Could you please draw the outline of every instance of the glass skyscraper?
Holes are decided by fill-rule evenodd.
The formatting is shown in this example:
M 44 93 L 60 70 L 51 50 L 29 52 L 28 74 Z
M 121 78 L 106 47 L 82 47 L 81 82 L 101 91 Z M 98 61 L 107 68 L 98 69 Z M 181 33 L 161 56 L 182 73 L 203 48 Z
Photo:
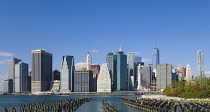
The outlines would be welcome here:
M 125 55 L 121 47 L 118 52 L 117 52 L 115 56 L 114 54 L 114 74 L 116 78 L 114 78 L 114 90 L 121 91 L 126 91 L 127 89 L 127 55 Z
M 199 50 L 198 52 L 197 50 L 197 61 L 198 73 L 198 77 L 200 75 L 204 75 L 204 52 Z
M 108 53 L 106 57 L 106 62 L 110 73 L 111 81 L 111 85 L 113 91 L 114 89 L 114 77 L 115 79 L 114 74 L 114 54 L 110 52 L 111 53 Z
M 63 56 L 62 60 L 61 73 L 60 77 L 61 77 L 60 79 L 61 83 L 60 88 L 61 86 L 61 91 L 72 92 L 74 87 L 74 68 L 75 70 L 74 63 L 74 57 L 72 56 L 66 55 L 68 56 Z
M 156 70 L 158 64 L 160 64 L 159 55 L 159 49 L 158 48 L 154 48 L 153 51 L 153 61 L 152 59 L 153 63 L 153 70 Z

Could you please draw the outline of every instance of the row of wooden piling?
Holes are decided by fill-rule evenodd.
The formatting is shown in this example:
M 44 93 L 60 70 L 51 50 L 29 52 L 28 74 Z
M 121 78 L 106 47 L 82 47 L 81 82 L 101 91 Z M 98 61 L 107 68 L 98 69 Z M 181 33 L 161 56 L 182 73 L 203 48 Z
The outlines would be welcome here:
M 106 100 L 102 100 L 102 105 L 104 109 L 105 112 L 122 112 L 122 111 L 110 105 Z
M 122 97 L 118 99 L 121 102 L 132 107 L 143 111 L 152 112 L 210 112 L 210 103 L 204 102 L 198 102 L 194 103 L 187 101 L 168 100 L 159 99 L 141 98 L 128 98 Z
M 19 112 L 71 112 L 73 111 L 81 105 L 92 100 L 91 99 L 90 97 L 87 98 L 77 98 L 61 99 L 57 99 L 50 101 L 42 101 L 37 103 L 33 103 L 21 104 L 20 107 L 15 109 L 13 106 L 11 111 L 14 112 L 18 111 Z M 3 112 L 7 112 L 9 111 L 5 108 L 4 108 Z

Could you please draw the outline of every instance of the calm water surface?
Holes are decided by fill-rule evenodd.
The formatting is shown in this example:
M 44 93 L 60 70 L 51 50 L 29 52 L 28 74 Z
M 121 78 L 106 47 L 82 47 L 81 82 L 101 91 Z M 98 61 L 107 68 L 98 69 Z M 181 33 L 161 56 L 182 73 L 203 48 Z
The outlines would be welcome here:
M 3 111 L 3 108 L 8 108 L 6 109 L 11 110 L 12 107 L 16 107 L 14 108 L 20 107 L 20 104 L 33 103 L 38 103 L 39 101 L 43 101 L 57 99 L 64 99 L 72 97 L 91 97 L 92 99 L 93 100 L 82 105 L 74 111 L 77 112 L 102 112 L 104 111 L 102 107 L 102 101 L 103 99 L 107 100 L 109 104 L 123 111 L 124 112 L 137 112 L 138 110 L 134 108 L 132 108 L 118 101 L 118 98 L 123 97 L 141 97 L 137 95 L 69 95 L 71 96 L 67 95 L 66 96 L 64 95 L 0 95 L 0 112 Z M 141 112 L 140 110 L 139 112 Z

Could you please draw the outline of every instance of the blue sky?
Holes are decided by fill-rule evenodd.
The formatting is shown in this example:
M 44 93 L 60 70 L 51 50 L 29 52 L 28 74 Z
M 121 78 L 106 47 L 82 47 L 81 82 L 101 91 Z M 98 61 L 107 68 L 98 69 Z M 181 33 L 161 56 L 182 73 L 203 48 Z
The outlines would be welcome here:
M 39 0 L 29 1 L 17 0 L 19 1 L 2 0 L 0 3 L 0 71 L 1 79 L 4 79 L 7 74 L 7 60 L 14 57 L 19 58 L 30 65 L 31 61 L 31 50 L 33 50 L 41 48 L 53 54 L 53 69 L 60 69 L 61 63 L 61 59 L 63 55 L 73 55 L 75 58 L 75 63 L 86 62 L 86 53 L 90 52 L 93 57 L 93 63 L 101 64 L 105 62 L 105 57 L 108 52 L 114 52 L 118 51 L 120 45 L 122 45 L 124 52 L 137 52 L 136 56 L 141 56 L 146 60 L 146 64 L 152 63 L 152 51 L 156 40 L 160 53 L 160 62 L 172 64 L 175 67 L 182 65 L 190 64 L 192 69 L 192 75 L 197 74 L 196 56 L 197 50 L 203 50 L 205 57 L 205 70 L 206 72 L 210 71 L 210 9 L 210 0 L 183 0 L 161 0 L 157 1 L 147 0 L 81 0 L 64 0 L 60 1 L 56 0 Z

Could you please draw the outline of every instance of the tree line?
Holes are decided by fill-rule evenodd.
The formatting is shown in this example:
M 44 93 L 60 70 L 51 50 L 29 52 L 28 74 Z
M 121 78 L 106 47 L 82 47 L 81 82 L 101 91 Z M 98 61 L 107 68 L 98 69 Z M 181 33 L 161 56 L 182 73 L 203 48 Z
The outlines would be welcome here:
M 201 75 L 197 77 L 193 80 L 189 81 L 183 80 L 183 79 L 177 82 L 172 82 L 172 84 L 169 84 L 163 91 L 164 94 L 168 96 L 180 97 L 185 98 L 210 98 L 210 78 L 208 78 L 204 75 Z

